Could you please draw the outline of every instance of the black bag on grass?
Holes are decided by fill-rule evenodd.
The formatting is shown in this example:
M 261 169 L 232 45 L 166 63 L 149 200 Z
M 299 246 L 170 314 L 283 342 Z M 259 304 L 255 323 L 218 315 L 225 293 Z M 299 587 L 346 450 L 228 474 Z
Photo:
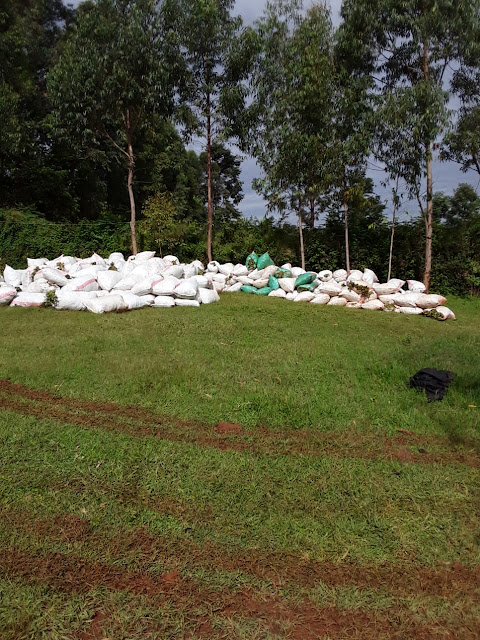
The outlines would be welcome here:
M 444 370 L 438 370 L 430 368 L 426 368 L 417 372 L 410 380 L 410 387 L 422 391 L 424 388 L 429 402 L 436 401 L 441 401 L 446 394 L 449 387 L 455 375 L 453 372 Z

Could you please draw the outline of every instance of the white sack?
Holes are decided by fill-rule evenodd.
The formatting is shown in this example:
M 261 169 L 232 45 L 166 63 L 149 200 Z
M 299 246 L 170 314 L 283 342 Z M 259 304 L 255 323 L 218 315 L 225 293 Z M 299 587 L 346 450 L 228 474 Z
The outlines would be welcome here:
M 431 309 L 443 305 L 447 300 L 446 298 L 440 295 L 430 294 L 423 294 L 419 296 L 416 302 L 417 306 L 423 309 Z
M 313 292 L 305 291 L 300 293 L 295 297 L 294 301 L 297 302 L 310 302 L 315 298 L 315 294 Z
M 394 312 L 399 313 L 413 315 L 421 315 L 423 312 L 423 310 L 417 307 L 410 307 L 404 306 L 406 307 L 396 307 Z
M 361 297 L 356 291 L 346 288 L 341 292 L 340 297 L 344 298 L 349 302 L 354 302 L 358 303 L 361 301 Z
M 295 284 L 296 278 L 279 278 L 278 282 L 280 286 L 287 294 L 289 293 L 293 293 L 295 289 Z
M 347 271 L 343 269 L 340 269 L 333 272 L 333 277 L 335 281 L 340 282 L 346 281 L 347 277 Z
M 332 280 L 333 276 L 332 272 L 328 270 L 324 270 L 318 273 L 318 279 L 322 282 L 328 282 Z
M 85 305 L 88 310 L 94 313 L 99 314 L 127 310 L 127 305 L 123 298 L 120 294 L 109 294 L 105 296 L 85 300 Z
M 241 290 L 242 286 L 244 286 L 242 282 L 237 282 L 229 286 L 224 289 L 224 292 L 228 292 L 230 293 L 237 292 Z
M 222 274 L 229 276 L 233 274 L 235 266 L 231 263 L 227 263 L 222 265 L 220 264 L 218 267 L 218 271 Z
M 304 274 L 307 272 L 305 270 L 299 267 L 294 267 L 290 269 L 292 276 L 292 277 L 296 278 L 300 275 Z
M 45 294 L 41 293 L 36 293 L 20 292 L 12 301 L 9 306 L 35 307 L 41 307 L 45 302 Z
M 455 314 L 447 307 L 443 306 L 439 306 L 436 308 L 436 312 L 440 315 L 444 317 L 442 318 L 438 318 L 444 320 L 451 319 L 455 320 L 456 318 Z M 1 288 L 0 290 L 0 296 L 1 294 Z
M 200 307 L 200 303 L 196 300 L 188 299 L 176 299 L 175 301 L 175 305 L 178 306 Z
M 212 261 L 207 264 L 207 271 L 211 273 L 217 273 L 220 265 L 217 261 Z
M 180 280 L 173 276 L 169 276 L 164 279 L 156 284 L 152 288 L 152 293 L 156 296 L 172 296 L 173 293 L 176 287 L 180 282 Z
M 128 261 L 134 261 L 138 264 L 149 260 L 154 257 L 156 252 L 154 251 L 144 251 L 139 253 L 138 253 L 134 256 L 129 256 Z
M 125 262 L 125 260 L 124 255 L 120 252 L 113 252 L 115 253 L 111 253 L 107 259 L 108 264 L 109 263 L 114 262 Z
M 9 285 L 0 286 L 0 305 L 6 305 L 10 303 L 16 296 L 17 292 L 15 288 Z
M 220 300 L 220 296 L 218 295 L 217 291 L 203 288 L 199 288 L 198 293 L 200 300 L 202 304 L 209 304 L 217 302 Z
M 363 280 L 363 273 L 359 270 L 352 270 L 347 278 L 347 282 L 355 282 Z
M 327 304 L 329 306 L 346 306 L 347 302 L 347 300 L 338 296 L 335 296 L 331 298 Z
M 30 293 L 45 293 L 53 287 L 47 280 L 43 278 L 38 278 L 40 279 L 36 279 L 27 286 L 25 290 Z
M 246 266 L 242 264 L 238 263 L 240 264 L 235 265 L 233 272 L 235 276 L 247 276 L 248 274 L 248 270 Z
M 4 279 L 5 283 L 11 286 L 15 287 L 19 287 L 21 286 L 24 270 L 16 270 L 12 268 L 8 265 L 6 265 L 3 274 Z
M 155 276 L 146 278 L 138 282 L 132 287 L 131 292 L 133 295 L 142 296 L 148 295 L 152 293 L 154 286 L 161 282 L 163 279 L 161 276 L 157 275 Z
M 182 266 L 178 265 L 172 265 L 162 272 L 163 277 L 166 278 L 172 276 L 178 279 L 180 279 L 184 277 L 184 269 Z
M 394 304 L 396 300 L 397 296 L 397 294 L 391 294 L 387 295 L 379 295 L 379 300 L 385 304 Z
M 262 270 L 262 278 L 267 278 L 271 275 L 273 275 L 277 272 L 278 268 L 278 267 L 274 265 L 270 265 L 268 266 Z
M 204 275 L 195 275 L 197 276 L 193 276 L 193 279 L 197 281 L 199 288 L 205 288 L 210 289 L 211 287 L 211 283 L 208 278 Z
M 180 299 L 195 299 L 196 296 L 199 289 L 198 284 L 194 279 L 187 280 L 181 281 L 179 285 L 175 288 L 174 293 L 175 296 Z
M 279 289 L 271 291 L 268 295 L 268 297 L 286 298 L 286 292 L 281 288 L 279 288 Z
M 219 293 L 225 290 L 225 286 L 226 286 L 224 282 L 214 281 L 213 282 L 213 289 Z
M 407 280 L 408 287 L 409 291 L 413 292 L 417 292 L 421 293 L 425 292 L 426 289 L 425 285 L 421 282 L 413 280 Z
M 315 289 L 315 294 L 326 294 L 330 296 L 339 296 L 342 292 L 342 286 L 335 282 L 331 281 L 330 282 L 322 283 Z
M 97 292 L 73 292 L 62 289 L 57 292 L 57 302 L 56 309 L 61 310 L 82 311 L 86 310 L 85 302 L 90 299 L 97 298 Z
M 27 258 L 27 264 L 29 268 L 33 268 L 45 266 L 47 262 L 47 259 L 43 258 L 34 259 L 30 258 Z
M 154 302 L 152 306 L 155 307 L 163 307 L 161 308 L 174 307 L 175 305 L 175 301 L 174 297 L 161 295 L 156 297 Z
M 380 311 L 384 309 L 384 305 L 380 300 L 376 299 L 362 304 L 362 309 L 373 310 L 378 310 Z
M 325 305 L 327 305 L 330 300 L 330 296 L 327 294 L 323 294 L 319 293 L 321 294 L 315 295 L 315 296 L 311 301 L 312 304 Z
M 394 283 L 388 282 L 390 283 L 373 284 L 373 289 L 379 296 L 390 295 L 395 294 L 398 290 L 400 288 L 396 282 Z
M 68 284 L 69 280 L 65 276 L 63 272 L 59 270 L 51 268 L 45 268 L 42 273 L 43 277 L 50 283 L 62 287 Z
M 379 280 L 376 274 L 372 270 L 368 268 L 364 270 L 362 279 L 367 282 L 371 285 L 375 283 L 379 282 Z
M 405 283 L 406 282 L 400 279 L 393 278 L 389 280 L 387 284 L 392 285 L 397 287 L 397 290 L 401 288 Z
M 414 308 L 418 305 L 416 303 L 422 294 L 417 292 L 410 292 L 403 294 L 397 294 L 394 300 L 394 304 L 399 307 L 405 307 Z
M 268 286 L 269 278 L 260 278 L 262 279 L 255 280 L 253 281 L 252 285 L 258 289 Z
M 68 283 L 63 289 L 69 291 L 98 291 L 99 287 L 96 279 L 92 276 L 86 276 L 80 277 L 69 280 Z
M 147 295 L 139 296 L 129 292 L 122 291 L 122 292 L 118 294 L 122 297 L 129 310 L 133 310 L 142 308 L 151 305 L 155 299 L 154 296 Z

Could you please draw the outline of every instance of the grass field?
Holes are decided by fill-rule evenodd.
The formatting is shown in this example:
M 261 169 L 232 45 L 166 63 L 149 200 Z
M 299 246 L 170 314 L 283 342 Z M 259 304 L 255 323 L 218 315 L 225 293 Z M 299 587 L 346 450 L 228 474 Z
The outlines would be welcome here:
M 292 303 L 238 294 L 225 294 L 219 304 L 196 308 L 153 309 L 103 316 L 38 309 L 1 308 L 2 344 L 0 355 L 0 638 L 4 640 L 144 640 L 200 639 L 259 640 L 441 639 L 476 640 L 480 637 L 480 371 L 480 300 L 448 300 L 459 320 L 443 323 L 424 318 Z M 443 402 L 427 404 L 426 396 L 408 388 L 409 377 L 425 366 L 454 370 L 456 379 Z

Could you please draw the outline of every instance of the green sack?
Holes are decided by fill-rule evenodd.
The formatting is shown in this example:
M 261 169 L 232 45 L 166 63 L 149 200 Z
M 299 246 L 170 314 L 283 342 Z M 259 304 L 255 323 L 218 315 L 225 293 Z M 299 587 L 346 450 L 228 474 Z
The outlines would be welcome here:
M 247 257 L 246 262 L 246 266 L 249 271 L 254 270 L 257 268 L 258 257 L 256 253 L 254 252 L 253 252 Z
M 291 278 L 292 276 L 291 271 L 287 269 L 278 268 L 274 275 L 276 279 L 277 278 Z
M 312 283 L 310 284 L 300 285 L 297 290 L 300 292 L 307 291 L 312 292 L 316 289 L 318 285 L 316 283 Z
M 270 274 L 268 282 L 268 288 L 269 286 L 271 290 L 278 290 L 280 287 L 277 278 Z
M 248 293 L 257 293 L 257 288 L 251 285 L 243 285 L 240 290 L 243 292 Z
M 258 258 L 257 264 L 257 268 L 259 271 L 264 269 L 269 266 L 274 265 L 273 261 L 270 257 L 268 253 L 264 253 L 263 255 Z
M 315 280 L 316 276 L 315 274 L 306 272 L 308 273 L 299 275 L 296 279 L 295 284 L 295 288 L 300 287 L 298 286 L 306 285 L 310 284 Z
M 256 291 L 257 295 L 266 296 L 270 295 L 269 294 L 272 290 L 269 286 L 265 286 L 265 287 L 257 289 Z

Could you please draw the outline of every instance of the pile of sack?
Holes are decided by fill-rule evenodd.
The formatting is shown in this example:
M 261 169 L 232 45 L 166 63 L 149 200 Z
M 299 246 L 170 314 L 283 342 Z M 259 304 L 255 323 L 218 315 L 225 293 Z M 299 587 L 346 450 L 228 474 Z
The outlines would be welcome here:
M 182 265 L 176 256 L 155 257 L 155 251 L 146 251 L 125 259 L 122 253 L 113 253 L 105 259 L 95 253 L 90 258 L 82 259 L 62 255 L 50 261 L 44 258 L 27 259 L 27 269 L 16 270 L 7 265 L 0 280 L 0 305 L 21 306 L 48 306 L 63 310 L 89 311 L 99 313 L 137 309 L 148 306 L 157 307 L 190 306 L 197 307 L 219 301 L 219 296 L 212 278 L 204 275 L 204 265 L 198 261 Z
M 380 283 L 375 273 L 368 268 L 363 271 L 353 270 L 348 274 L 346 270 L 309 272 L 288 263 L 279 267 L 275 265 L 267 253 L 259 257 L 253 253 L 248 256 L 244 269 L 239 269 L 231 265 L 208 264 L 207 269 L 212 272 L 231 270 L 231 275 L 226 281 L 225 291 L 241 291 L 252 294 L 281 298 L 297 302 L 307 302 L 319 305 L 341 306 L 371 310 L 394 312 L 415 315 L 425 315 L 440 320 L 455 319 L 454 313 L 444 304 L 448 301 L 442 295 L 426 294 L 424 283 L 412 280 L 392 279 L 385 283 Z

